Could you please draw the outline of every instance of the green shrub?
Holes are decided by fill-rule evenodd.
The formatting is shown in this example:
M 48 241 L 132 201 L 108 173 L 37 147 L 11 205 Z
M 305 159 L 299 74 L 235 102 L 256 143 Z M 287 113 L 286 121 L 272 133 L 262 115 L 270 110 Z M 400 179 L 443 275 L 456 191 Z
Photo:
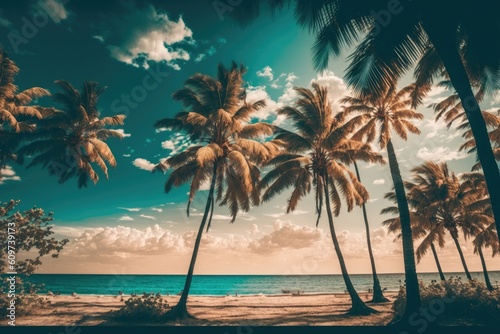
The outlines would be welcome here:
M 132 297 L 125 301 L 125 305 L 119 310 L 112 312 L 112 315 L 115 319 L 123 321 L 138 322 L 159 321 L 162 315 L 169 310 L 169 306 L 167 302 L 163 300 L 160 296 L 154 296 Z
M 451 278 L 449 280 L 434 282 L 426 286 L 420 281 L 420 292 L 423 308 L 427 309 L 433 304 L 437 304 L 444 305 L 442 312 L 438 312 L 437 316 L 450 316 L 454 318 L 464 317 L 468 318 L 485 319 L 500 319 L 500 290 L 489 291 L 484 283 L 473 280 L 465 282 L 459 279 Z M 393 309 L 397 318 L 402 315 L 406 301 L 406 295 L 405 290 L 403 287 L 399 292 L 393 305 Z

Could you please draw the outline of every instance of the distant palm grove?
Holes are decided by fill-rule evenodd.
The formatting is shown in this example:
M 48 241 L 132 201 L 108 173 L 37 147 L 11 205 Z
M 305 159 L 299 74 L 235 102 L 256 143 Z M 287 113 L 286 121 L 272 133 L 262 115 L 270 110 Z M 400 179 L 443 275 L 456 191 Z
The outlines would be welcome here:
M 348 47 L 354 47 L 345 78 L 353 93 L 337 101 L 332 101 L 325 88 L 316 83 L 309 87 L 294 87 L 298 97 L 294 102 L 275 111 L 287 119 L 281 126 L 255 121 L 254 113 L 267 106 L 265 101 L 247 102 L 244 64 L 219 64 L 214 75 L 195 73 L 171 96 L 182 105 L 182 111 L 155 122 L 154 127 L 184 133 L 191 143 L 188 148 L 160 161 L 153 170 L 166 173 L 165 192 L 181 186 L 188 186 L 187 216 L 194 198 L 200 190 L 206 200 L 180 302 L 163 315 L 165 320 L 190 318 L 187 302 L 203 233 L 209 232 L 216 204 L 227 207 L 235 223 L 239 214 L 286 193 L 286 214 L 294 211 L 300 201 L 310 195 L 314 198 L 316 218 L 310 220 L 311 225 L 327 224 L 351 304 L 349 314 L 364 315 L 378 312 L 369 305 L 387 302 L 377 276 L 376 259 L 371 247 L 370 222 L 366 209 L 370 195 L 363 185 L 358 162 L 384 164 L 390 173 L 393 190 L 384 196 L 394 204 L 382 210 L 384 225 L 402 245 L 405 273 L 405 308 L 393 324 L 406 324 L 422 304 L 416 265 L 424 256 L 432 256 L 441 279 L 446 280 L 441 268 L 440 249 L 446 245 L 445 235 L 451 237 L 468 281 L 472 279 L 460 244 L 469 239 L 482 265 L 486 288 L 493 291 L 485 261 L 486 248 L 495 256 L 500 254 L 498 230 L 500 218 L 500 110 L 481 111 L 479 104 L 486 95 L 498 94 L 500 87 L 500 44 L 485 39 L 484 30 L 491 36 L 500 36 L 500 20 L 497 12 L 485 2 L 482 7 L 469 1 L 449 7 L 448 1 L 401 1 L 405 7 L 387 26 L 381 26 L 371 13 L 372 9 L 387 6 L 387 1 L 345 1 L 270 0 L 266 1 L 245 1 L 231 12 L 233 20 L 243 25 L 250 24 L 267 6 L 277 10 L 288 4 L 293 5 L 298 23 L 315 34 L 313 61 L 318 71 L 326 69 L 331 56 L 337 56 Z M 0 168 L 16 163 L 43 167 L 61 183 L 72 180 L 81 188 L 99 182 L 98 169 L 108 179 L 108 166 L 116 167 L 116 161 L 108 144 L 110 137 L 122 139 L 123 133 L 112 128 L 124 124 L 125 115 L 102 116 L 97 105 L 104 88 L 96 82 L 84 82 L 81 91 L 65 80 L 56 81 L 60 91 L 52 93 L 41 87 L 19 89 L 14 82 L 19 69 L 2 49 L 0 53 Z M 417 125 L 425 116 L 415 110 L 434 84 L 448 88 L 454 93 L 429 107 L 437 120 L 443 120 L 463 135 L 461 150 L 478 157 L 468 173 L 455 174 L 446 163 L 425 161 L 411 170 L 411 178 L 404 180 L 400 170 L 394 138 L 406 140 L 421 133 Z M 367 246 L 373 278 L 372 301 L 364 303 L 353 285 L 337 235 L 335 218 L 344 210 L 350 210 L 363 210 Z M 413 82 L 401 88 L 400 78 L 410 70 L 414 71 Z M 53 100 L 54 106 L 37 106 L 41 98 Z M 332 102 L 340 102 L 341 107 L 336 111 Z

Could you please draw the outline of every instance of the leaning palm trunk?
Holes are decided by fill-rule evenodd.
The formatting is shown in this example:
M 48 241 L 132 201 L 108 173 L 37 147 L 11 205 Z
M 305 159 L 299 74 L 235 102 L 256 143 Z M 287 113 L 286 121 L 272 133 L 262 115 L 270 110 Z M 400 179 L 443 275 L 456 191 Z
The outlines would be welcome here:
M 367 243 L 372 272 L 373 278 L 373 294 L 371 302 L 373 303 L 388 302 L 389 300 L 384 297 L 377 274 L 375 262 L 372 249 L 371 242 L 369 225 L 368 220 L 365 203 L 363 203 L 362 206 L 364 220 L 366 232 Z M 356 162 L 354 162 L 355 171 L 359 182 L 361 182 L 359 170 Z
M 361 315 L 366 315 L 378 312 L 377 311 L 367 306 L 361 299 L 355 289 L 352 283 L 348 273 L 347 269 L 340 247 L 338 240 L 336 236 L 330 204 L 330 197 L 328 183 L 328 177 L 329 176 L 325 175 L 324 180 L 324 188 L 326 207 L 329 223 L 330 230 L 334 246 L 340 265 L 343 278 L 346 285 L 346 288 L 351 298 L 352 307 L 349 311 L 350 314 Z
M 431 243 L 430 246 L 433 254 L 434 260 L 435 260 L 438 271 L 440 278 L 441 281 L 445 281 L 446 280 L 440 264 L 439 259 L 437 253 L 437 252 L 433 243 Z
M 410 213 L 405 193 L 404 186 L 393 145 L 391 140 L 389 140 L 387 146 L 388 158 L 399 210 L 403 248 L 403 254 L 405 270 L 406 290 L 406 307 L 401 319 L 404 323 L 408 322 L 411 315 L 418 311 L 421 306 L 421 301 L 414 254 L 414 250 L 412 233 L 410 219 Z
M 470 81 L 456 46 L 453 40 L 446 37 L 442 38 L 447 34 L 441 34 L 439 31 L 442 27 L 426 23 L 424 27 L 429 37 L 440 56 L 444 66 L 456 91 L 460 98 L 476 143 L 478 157 L 483 170 L 489 194 L 497 231 L 500 231 L 500 186 L 500 171 L 494 156 L 486 124 L 482 116 L 480 107 L 470 85 Z
M 468 280 L 472 280 L 472 277 L 468 269 L 465 259 L 464 255 L 457 237 L 454 233 L 452 233 L 452 237 L 456 246 L 457 250 L 458 250 L 461 261 L 462 264 L 467 278 Z
M 486 264 L 482 250 L 482 246 L 478 248 L 478 253 L 480 258 L 483 270 L 484 277 L 486 285 L 489 291 L 493 291 L 494 289 L 490 281 L 488 271 L 486 265 Z
M 217 172 L 217 163 L 214 162 L 211 184 L 206 204 L 204 213 L 197 235 L 187 276 L 182 294 L 177 305 L 174 307 L 164 315 L 164 320 L 181 319 L 189 319 L 191 317 L 187 310 L 187 300 L 193 276 L 194 269 L 202 236 L 204 228 L 207 222 L 210 223 L 212 216 L 214 200 L 213 201 Z

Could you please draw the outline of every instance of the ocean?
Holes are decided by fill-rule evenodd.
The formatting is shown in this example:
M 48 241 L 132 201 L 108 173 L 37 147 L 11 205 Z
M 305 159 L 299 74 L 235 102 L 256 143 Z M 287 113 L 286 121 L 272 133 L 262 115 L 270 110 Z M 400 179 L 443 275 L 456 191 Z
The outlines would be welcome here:
M 345 292 L 345 286 L 341 275 L 195 275 L 191 286 L 190 295 L 222 296 L 228 294 L 250 295 L 261 294 L 269 295 L 282 293 L 281 289 L 302 290 L 306 293 L 341 293 Z M 42 283 L 46 286 L 39 293 L 53 292 L 68 295 L 74 292 L 78 294 L 103 295 L 117 295 L 120 290 L 125 294 L 151 292 L 165 294 L 176 294 L 183 289 L 185 275 L 107 275 L 85 274 L 34 274 L 27 279 L 31 282 L 38 284 Z M 404 274 L 379 274 L 380 286 L 390 291 L 397 291 L 404 282 Z M 350 276 L 358 292 L 366 292 L 372 288 L 372 274 L 354 274 Z M 428 283 L 432 280 L 439 280 L 438 273 L 423 273 L 418 275 L 423 282 Z M 495 287 L 500 281 L 500 271 L 490 272 L 490 280 Z M 484 283 L 483 272 L 472 272 L 473 278 Z M 465 280 L 465 273 L 445 273 L 446 278 L 458 276 Z

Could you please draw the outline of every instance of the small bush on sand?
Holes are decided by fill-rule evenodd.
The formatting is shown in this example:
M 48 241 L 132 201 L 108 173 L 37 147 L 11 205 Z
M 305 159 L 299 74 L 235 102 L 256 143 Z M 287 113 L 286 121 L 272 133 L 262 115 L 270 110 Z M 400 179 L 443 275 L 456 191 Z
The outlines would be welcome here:
M 117 311 L 112 312 L 112 316 L 116 319 L 121 321 L 140 322 L 153 322 L 160 321 L 163 314 L 169 310 L 169 304 L 159 296 L 148 295 L 150 296 L 132 297 L 125 301 L 125 305 Z
M 420 284 L 420 291 L 423 309 L 437 317 L 470 318 L 488 321 L 494 319 L 500 319 L 500 290 L 489 291 L 485 284 L 476 280 L 466 281 L 454 278 L 448 280 L 434 282 L 428 285 Z M 393 309 L 396 317 L 402 316 L 406 299 L 405 289 L 402 287 L 393 305 Z

